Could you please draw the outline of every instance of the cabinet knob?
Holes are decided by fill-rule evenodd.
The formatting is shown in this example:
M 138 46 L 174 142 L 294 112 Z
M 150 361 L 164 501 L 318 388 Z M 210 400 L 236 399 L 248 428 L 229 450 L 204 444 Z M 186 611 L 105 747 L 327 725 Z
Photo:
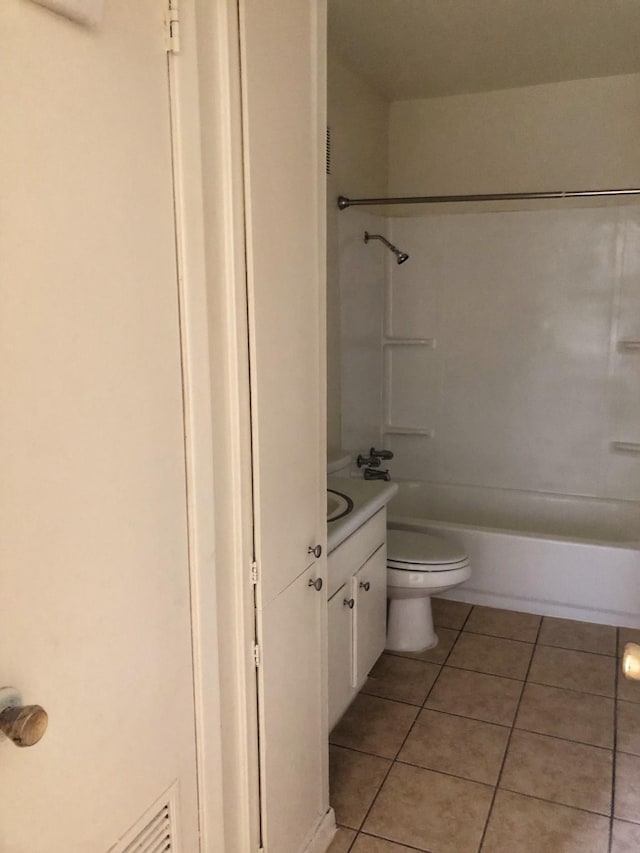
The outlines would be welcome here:
M 3 688 L 0 692 L 0 729 L 16 746 L 23 747 L 32 746 L 40 740 L 46 731 L 48 720 L 48 716 L 45 710 L 39 705 L 30 705 L 24 706 L 19 703 L 19 694 L 12 688 Z
M 317 578 L 315 579 L 310 579 L 308 583 L 308 587 L 313 587 L 317 591 L 321 591 L 323 584 L 322 578 Z
M 316 558 L 320 557 L 322 553 L 322 546 L 319 544 L 314 547 L 315 546 L 309 546 L 308 548 L 308 552 L 309 554 L 313 554 Z
M 349 609 L 353 609 L 355 602 L 356 601 L 352 598 L 348 599 L 344 599 L 344 600 L 343 604 L 349 608 Z
M 370 589 L 371 583 L 368 581 L 364 582 L 360 582 L 358 586 L 368 592 Z

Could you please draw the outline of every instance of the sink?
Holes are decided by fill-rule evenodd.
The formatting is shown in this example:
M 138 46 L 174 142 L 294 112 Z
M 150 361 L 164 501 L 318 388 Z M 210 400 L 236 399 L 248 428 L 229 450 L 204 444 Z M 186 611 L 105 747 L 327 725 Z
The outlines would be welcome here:
M 353 508 L 353 501 L 346 495 L 340 492 L 328 488 L 327 493 L 327 522 L 338 520 L 349 514 Z

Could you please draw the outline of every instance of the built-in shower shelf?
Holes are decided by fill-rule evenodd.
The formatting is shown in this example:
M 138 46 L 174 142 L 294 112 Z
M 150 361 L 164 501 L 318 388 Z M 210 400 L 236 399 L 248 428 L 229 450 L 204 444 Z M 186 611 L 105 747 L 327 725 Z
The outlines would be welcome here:
M 383 346 L 387 346 L 391 347 L 396 346 L 421 346 L 432 349 L 436 348 L 436 338 L 407 338 L 387 337 L 383 342 Z
M 618 342 L 618 347 L 620 351 L 627 352 L 633 352 L 640 353 L 640 340 L 623 340 Z
M 421 428 L 384 425 L 383 428 L 383 434 L 388 435 L 407 435 L 420 436 L 430 438 L 434 438 L 435 434 L 435 429 L 427 429 Z
M 610 444 L 611 450 L 618 452 L 636 454 L 640 454 L 640 443 L 636 442 L 612 441 Z

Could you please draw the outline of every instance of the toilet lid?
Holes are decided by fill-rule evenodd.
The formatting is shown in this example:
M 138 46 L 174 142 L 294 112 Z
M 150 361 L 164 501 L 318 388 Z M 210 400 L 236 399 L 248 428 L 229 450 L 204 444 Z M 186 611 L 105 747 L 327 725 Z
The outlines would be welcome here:
M 438 565 L 459 563 L 467 560 L 467 555 L 461 547 L 442 537 L 420 532 L 390 529 L 387 533 L 387 560 L 388 564 Z

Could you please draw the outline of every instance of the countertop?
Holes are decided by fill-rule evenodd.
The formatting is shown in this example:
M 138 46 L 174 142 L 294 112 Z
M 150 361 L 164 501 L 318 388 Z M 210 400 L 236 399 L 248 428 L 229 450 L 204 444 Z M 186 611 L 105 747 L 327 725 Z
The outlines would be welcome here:
M 350 497 L 354 504 L 352 511 L 344 517 L 328 522 L 327 543 L 327 550 L 329 554 L 391 500 L 398 490 L 397 484 L 381 480 L 368 480 L 343 477 L 327 477 L 327 488 Z

